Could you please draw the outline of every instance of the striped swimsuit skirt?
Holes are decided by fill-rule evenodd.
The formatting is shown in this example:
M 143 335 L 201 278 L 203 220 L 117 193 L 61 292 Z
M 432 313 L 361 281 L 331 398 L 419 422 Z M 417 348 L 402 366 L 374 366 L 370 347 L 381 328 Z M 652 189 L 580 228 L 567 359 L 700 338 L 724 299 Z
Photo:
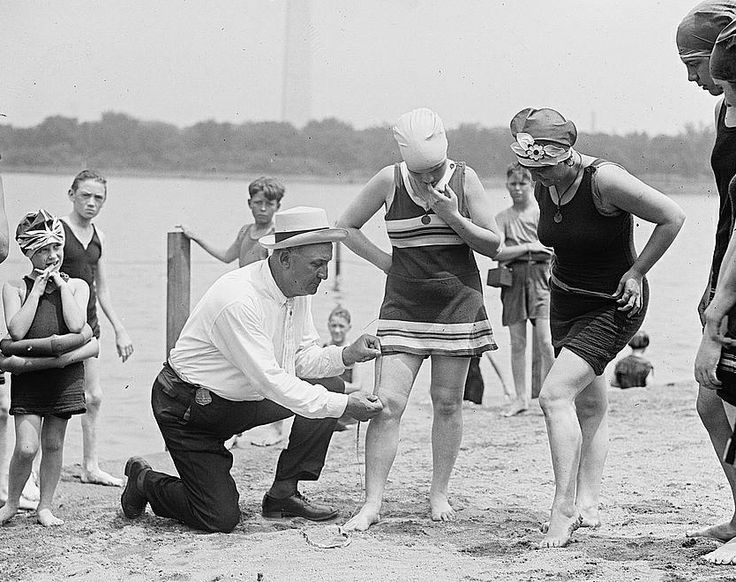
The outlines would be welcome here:
M 467 245 L 439 216 L 421 206 L 421 201 L 413 192 L 405 164 L 396 164 L 393 196 L 387 200 L 386 227 L 393 248 L 392 265 L 387 277 L 384 297 L 379 316 L 377 335 L 381 341 L 383 354 L 408 353 L 424 357 L 434 355 L 464 357 L 477 356 L 486 351 L 497 349 L 484 305 L 481 280 L 473 253 Z M 458 168 L 450 182 L 450 187 L 458 195 L 460 211 L 467 217 L 464 200 L 464 164 L 459 163 Z

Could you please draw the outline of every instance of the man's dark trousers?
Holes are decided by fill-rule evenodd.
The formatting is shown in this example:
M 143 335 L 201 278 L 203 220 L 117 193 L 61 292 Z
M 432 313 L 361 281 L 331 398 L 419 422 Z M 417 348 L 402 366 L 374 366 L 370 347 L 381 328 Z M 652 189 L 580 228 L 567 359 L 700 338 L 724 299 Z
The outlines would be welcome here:
M 293 412 L 269 400 L 236 402 L 224 399 L 203 388 L 184 382 L 166 363 L 153 384 L 151 401 L 154 415 L 180 478 L 151 470 L 144 476 L 143 491 L 153 510 L 157 515 L 176 519 L 194 528 L 212 532 L 228 532 L 233 530 L 240 519 L 239 494 L 230 472 L 233 458 L 223 443 L 235 434 L 293 416 Z M 276 480 L 316 480 L 320 475 L 337 418 L 309 419 L 295 415 L 287 447 L 280 455 L 275 476 Z M 333 392 L 344 392 L 344 383 L 329 381 L 323 382 Z

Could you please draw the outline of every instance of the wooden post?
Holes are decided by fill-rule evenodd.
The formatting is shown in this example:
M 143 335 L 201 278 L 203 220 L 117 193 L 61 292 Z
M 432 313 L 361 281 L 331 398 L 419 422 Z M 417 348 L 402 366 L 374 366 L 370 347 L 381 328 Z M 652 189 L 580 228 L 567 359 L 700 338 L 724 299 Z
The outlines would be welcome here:
M 339 291 L 340 286 L 341 266 L 342 245 L 339 241 L 335 243 L 335 276 L 333 288 L 334 291 Z
M 191 279 L 190 260 L 190 240 L 181 232 L 168 232 L 167 237 L 167 311 L 166 342 L 166 358 L 174 346 L 189 314 L 190 308 L 190 283 Z

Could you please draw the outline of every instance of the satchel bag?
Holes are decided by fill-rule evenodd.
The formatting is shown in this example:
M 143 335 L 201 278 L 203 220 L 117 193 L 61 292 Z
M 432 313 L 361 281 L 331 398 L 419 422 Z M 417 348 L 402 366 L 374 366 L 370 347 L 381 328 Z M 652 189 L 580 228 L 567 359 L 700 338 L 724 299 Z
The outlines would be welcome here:
M 508 287 L 512 286 L 513 277 L 510 269 L 504 266 L 500 266 L 496 268 L 489 269 L 487 279 L 487 285 L 494 287 Z

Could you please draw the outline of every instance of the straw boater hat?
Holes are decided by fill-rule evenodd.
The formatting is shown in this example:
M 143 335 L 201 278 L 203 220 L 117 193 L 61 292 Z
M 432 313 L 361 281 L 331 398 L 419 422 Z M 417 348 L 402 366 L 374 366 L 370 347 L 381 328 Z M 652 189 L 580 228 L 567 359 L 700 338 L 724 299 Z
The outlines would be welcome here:
M 344 229 L 330 227 L 326 212 L 322 208 L 299 206 L 275 214 L 275 233 L 259 238 L 259 243 L 267 249 L 273 250 L 306 245 L 339 241 L 345 239 L 348 232 Z

